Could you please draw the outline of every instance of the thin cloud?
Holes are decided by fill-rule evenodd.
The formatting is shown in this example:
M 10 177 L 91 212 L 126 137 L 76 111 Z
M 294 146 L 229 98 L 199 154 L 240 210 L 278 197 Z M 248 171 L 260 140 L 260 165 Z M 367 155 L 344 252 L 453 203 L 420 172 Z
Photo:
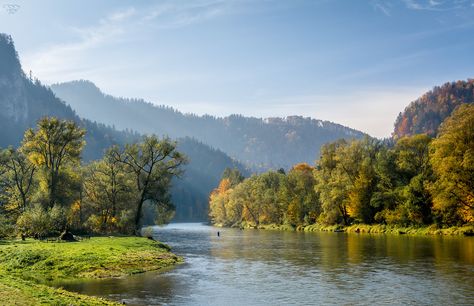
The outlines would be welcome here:
M 391 15 L 392 4 L 390 2 L 379 0 L 375 0 L 371 2 L 371 3 L 374 9 L 381 12 L 387 16 L 390 17 Z
M 85 76 L 77 74 L 95 70 L 95 64 L 91 61 L 84 60 L 88 52 L 103 46 L 136 39 L 136 33 L 149 30 L 150 25 L 155 28 L 176 28 L 188 26 L 214 18 L 223 14 L 232 2 L 216 1 L 202 1 L 190 4 L 173 1 L 164 3 L 158 6 L 140 8 L 130 7 L 112 12 L 99 20 L 96 25 L 85 27 L 69 27 L 72 37 L 77 36 L 76 42 L 55 44 L 39 50 L 24 55 L 25 68 L 33 70 L 41 79 L 51 82 L 58 82 L 65 79 L 81 78 Z
M 440 0 L 402 0 L 403 3 L 408 9 L 424 11 L 447 11 L 452 10 L 467 9 L 473 6 L 473 2 L 470 0 L 456 0 L 452 1 Z

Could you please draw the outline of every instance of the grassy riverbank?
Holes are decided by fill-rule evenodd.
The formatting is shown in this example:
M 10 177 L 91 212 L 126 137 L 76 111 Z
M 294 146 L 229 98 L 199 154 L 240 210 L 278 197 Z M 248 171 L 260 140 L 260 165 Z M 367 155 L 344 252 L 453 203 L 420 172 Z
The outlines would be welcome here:
M 455 235 L 470 236 L 474 235 L 474 225 L 468 225 L 460 227 L 439 228 L 433 225 L 432 226 L 418 227 L 405 227 L 385 225 L 378 224 L 374 225 L 360 224 L 356 224 L 348 226 L 335 225 L 327 226 L 319 224 L 315 224 L 304 226 L 299 226 L 295 227 L 290 225 L 280 225 L 276 224 L 260 225 L 256 226 L 249 223 L 244 223 L 239 227 L 244 228 L 253 228 L 269 230 L 282 230 L 293 231 L 316 232 L 318 231 L 333 232 L 362 233 L 383 234 L 391 234 L 430 235 Z M 218 227 L 222 225 L 214 225 Z
M 73 293 L 60 289 L 56 289 L 42 284 L 52 281 L 57 281 L 81 278 L 97 278 L 118 277 L 165 268 L 181 262 L 180 258 L 170 252 L 166 245 L 148 239 L 135 237 L 98 237 L 78 242 L 69 243 L 47 242 L 41 242 L 33 240 L 21 241 L 0 241 L 0 305 L 34 305 L 43 304 L 66 305 L 106 305 L 115 303 L 104 300 Z

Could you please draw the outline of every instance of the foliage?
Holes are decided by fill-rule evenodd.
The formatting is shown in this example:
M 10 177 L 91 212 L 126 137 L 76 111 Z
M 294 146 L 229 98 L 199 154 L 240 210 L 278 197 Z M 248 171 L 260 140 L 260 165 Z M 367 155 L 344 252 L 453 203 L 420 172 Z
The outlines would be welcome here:
M 134 196 L 136 205 L 135 208 L 135 232 L 138 234 L 142 225 L 143 205 L 147 202 L 155 206 L 161 211 L 175 208 L 170 204 L 169 189 L 172 178 L 181 174 L 181 165 L 186 163 L 186 159 L 181 153 L 176 150 L 176 143 L 166 138 L 160 141 L 155 135 L 144 137 L 143 142 L 136 144 L 128 145 L 122 150 L 115 148 L 110 151 L 111 158 L 123 165 L 128 173 L 132 175 L 135 182 L 135 192 Z
M 441 218 L 444 223 L 452 224 L 470 222 L 474 222 L 474 105 L 460 105 L 453 113 L 441 126 L 439 137 L 433 141 L 432 147 L 432 151 L 430 156 L 436 178 L 431 190 L 434 195 L 434 204 L 437 215 Z
M 311 225 L 328 226 L 375 223 L 397 227 L 423 227 L 435 223 L 442 226 L 472 224 L 474 209 L 474 105 L 462 105 L 442 124 L 437 138 L 433 139 L 425 134 L 401 137 L 392 144 L 368 138 L 350 142 L 343 140 L 327 144 L 321 148 L 321 156 L 314 168 L 306 164 L 297 164 L 288 173 L 271 171 L 258 175 L 254 175 L 236 184 L 224 176 L 218 187 L 210 195 L 210 218 L 213 223 L 224 225 L 243 226 L 251 225 L 259 228 L 289 226 L 293 228 Z
M 36 130 L 28 129 L 25 134 L 22 146 L 22 150 L 27 156 L 31 163 L 39 168 L 47 190 L 46 204 L 51 208 L 56 204 L 65 205 L 64 201 L 67 199 L 67 195 L 61 190 L 68 190 L 64 186 L 60 186 L 61 182 L 65 182 L 68 173 L 65 169 L 79 164 L 80 160 L 80 155 L 85 144 L 83 138 L 85 134 L 85 130 L 81 129 L 72 121 L 60 120 L 56 118 L 46 118 L 39 119 Z
M 7 210 L 12 211 L 15 213 L 23 212 L 30 206 L 32 194 L 34 187 L 35 179 L 34 175 L 36 170 L 36 166 L 30 162 L 20 150 L 16 150 L 11 147 L 0 152 L 0 177 L 3 184 L 2 189 L 3 191 L 1 195 L 5 202 Z
M 113 147 L 105 153 L 103 160 L 93 162 L 85 168 L 84 181 L 83 183 L 85 196 L 84 203 L 90 210 L 91 215 L 87 221 L 94 232 L 111 232 L 117 230 L 119 213 L 122 210 L 129 209 L 130 204 L 134 199 L 133 195 L 134 191 L 133 178 L 125 169 L 122 163 L 114 158 L 113 152 L 119 149 L 117 147 Z
M 36 204 L 31 209 L 27 210 L 20 215 L 17 221 L 17 227 L 20 232 L 29 236 L 38 238 L 56 235 L 58 235 L 65 229 L 67 220 L 66 219 L 66 214 L 65 209 L 57 205 L 56 205 L 51 208 L 44 208 L 41 204 Z
M 417 134 L 426 134 L 432 137 L 437 135 L 440 124 L 460 105 L 474 102 L 474 79 L 469 79 L 466 81 L 460 81 L 448 83 L 436 87 L 406 107 L 403 113 L 400 113 L 395 123 L 395 128 L 393 134 L 394 138 L 398 139 L 404 136 L 409 136 Z
M 161 140 L 154 136 L 145 137 L 144 142 L 127 145 L 123 150 L 114 145 L 106 151 L 102 159 L 85 165 L 81 165 L 81 155 L 84 144 L 85 131 L 71 121 L 60 120 L 56 118 L 44 118 L 39 121 L 36 129 L 27 129 L 21 148 L 16 149 L 10 148 L 0 151 L 0 223 L 10 229 L 14 223 L 19 234 L 36 237 L 42 237 L 56 235 L 65 230 L 72 230 L 77 232 L 90 231 L 97 233 L 107 233 L 120 232 L 125 233 L 138 232 L 142 224 L 168 223 L 174 214 L 174 208 L 169 193 L 172 179 L 182 173 L 180 166 L 187 161 L 184 156 L 176 150 L 176 144 L 168 139 Z M 145 210 L 146 222 L 141 222 Z

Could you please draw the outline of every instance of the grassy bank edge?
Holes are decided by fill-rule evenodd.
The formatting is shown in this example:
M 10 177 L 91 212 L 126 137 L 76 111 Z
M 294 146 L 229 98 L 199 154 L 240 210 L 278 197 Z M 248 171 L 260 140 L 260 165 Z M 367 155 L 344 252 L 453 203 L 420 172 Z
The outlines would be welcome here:
M 288 231 L 317 232 L 334 232 L 357 233 L 384 234 L 391 234 L 400 235 L 404 234 L 413 235 L 434 235 L 457 236 L 474 236 L 474 225 L 470 225 L 445 228 L 439 228 L 435 225 L 418 227 L 411 226 L 407 227 L 378 224 L 374 225 L 362 224 L 354 224 L 349 226 L 335 225 L 324 225 L 318 224 L 294 226 L 290 225 L 268 224 L 255 226 L 254 224 L 248 223 L 241 223 L 243 224 L 232 226 L 233 227 L 247 229 L 281 230 Z M 217 227 L 225 227 L 221 224 L 212 224 Z
M 118 303 L 100 298 L 88 296 L 67 291 L 60 288 L 54 288 L 40 281 L 53 282 L 65 280 L 118 277 L 149 271 L 164 269 L 183 262 L 183 260 L 169 251 L 169 247 L 161 243 L 144 238 L 130 237 L 99 237 L 79 242 L 67 243 L 50 242 L 7 240 L 0 241 L 0 305 L 118 305 Z

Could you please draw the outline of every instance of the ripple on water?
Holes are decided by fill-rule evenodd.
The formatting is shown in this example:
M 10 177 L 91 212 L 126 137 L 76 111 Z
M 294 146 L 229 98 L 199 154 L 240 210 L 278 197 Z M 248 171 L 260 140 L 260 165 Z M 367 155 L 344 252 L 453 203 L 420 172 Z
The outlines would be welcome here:
M 324 233 L 305 233 L 251 230 L 219 229 L 199 224 L 172 224 L 165 227 L 156 227 L 154 231 L 156 238 L 170 245 L 175 253 L 184 257 L 187 262 L 165 273 L 150 272 L 120 280 L 107 280 L 74 286 L 64 286 L 68 289 L 90 294 L 100 295 L 134 305 L 350 305 L 473 305 L 474 279 L 474 238 L 442 239 L 438 238 Z M 217 230 L 222 234 L 217 237 Z

